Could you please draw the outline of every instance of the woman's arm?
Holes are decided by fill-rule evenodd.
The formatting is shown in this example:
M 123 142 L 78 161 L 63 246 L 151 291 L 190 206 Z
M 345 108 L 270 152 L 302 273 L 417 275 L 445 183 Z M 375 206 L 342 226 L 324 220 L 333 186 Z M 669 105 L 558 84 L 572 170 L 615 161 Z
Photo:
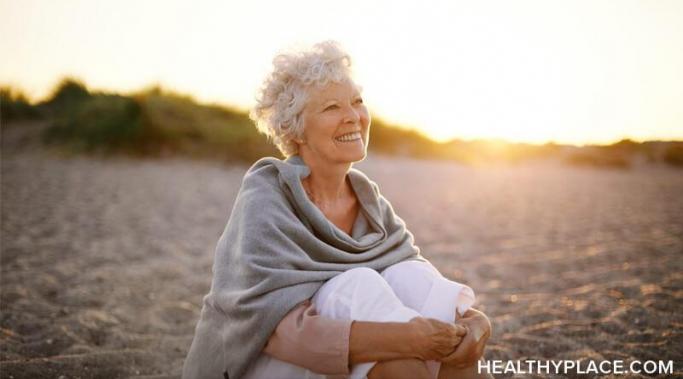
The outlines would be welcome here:
M 348 359 L 349 341 L 352 320 L 340 320 L 324 317 L 318 314 L 312 303 L 308 300 L 296 306 L 281 320 L 265 346 L 263 352 L 277 359 L 302 367 L 320 374 L 335 375 L 346 375 L 350 374 Z
M 435 360 L 450 354 L 462 338 L 466 328 L 432 319 L 417 317 L 408 322 L 373 322 L 331 319 L 318 314 L 310 301 L 302 303 L 289 312 L 278 325 L 264 349 L 264 353 L 279 359 L 308 369 L 318 373 L 332 375 L 348 375 L 352 364 L 364 362 L 398 359 L 417 358 L 425 360 Z
M 438 320 L 420 317 L 416 317 L 408 322 L 376 322 L 352 321 L 349 351 L 349 364 L 374 361 L 415 358 L 423 360 L 435 360 L 440 359 L 453 352 L 466 333 L 466 328 L 461 325 L 456 325 L 442 322 Z
M 409 331 L 407 327 L 407 323 L 395 322 L 377 322 L 357 321 L 353 320 L 350 332 L 349 355 L 349 365 L 364 362 L 399 359 L 411 357 L 412 352 L 410 342 Z

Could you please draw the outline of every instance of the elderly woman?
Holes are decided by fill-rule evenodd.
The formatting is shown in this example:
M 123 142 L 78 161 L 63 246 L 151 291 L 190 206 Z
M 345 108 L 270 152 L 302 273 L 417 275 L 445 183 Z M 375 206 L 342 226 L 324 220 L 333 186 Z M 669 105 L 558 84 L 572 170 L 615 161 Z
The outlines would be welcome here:
M 374 182 L 351 165 L 366 158 L 370 120 L 359 89 L 350 76 L 350 59 L 333 40 L 317 44 L 310 50 L 278 55 L 251 116 L 287 158 L 283 161 L 272 157 L 260 159 L 246 172 L 229 220 L 215 251 L 211 291 L 205 297 L 195 336 L 183 368 L 183 378 L 280 379 L 309 378 L 475 378 L 491 376 L 478 373 L 478 365 L 492 326 L 485 315 L 471 307 L 475 297 L 471 288 L 443 277 L 420 253 L 412 235 Z

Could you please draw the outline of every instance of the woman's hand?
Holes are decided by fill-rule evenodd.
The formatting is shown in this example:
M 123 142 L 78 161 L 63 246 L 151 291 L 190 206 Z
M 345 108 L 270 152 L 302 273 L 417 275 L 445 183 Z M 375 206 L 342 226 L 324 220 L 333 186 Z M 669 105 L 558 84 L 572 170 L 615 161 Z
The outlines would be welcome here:
M 456 321 L 456 325 L 467 327 L 467 333 L 462 341 L 453 353 L 440 360 L 445 363 L 453 365 L 458 368 L 464 368 L 476 364 L 483 354 L 485 345 L 491 334 L 491 324 L 487 316 L 483 313 L 471 307 L 462 317 Z
M 415 317 L 409 321 L 408 325 L 411 329 L 411 350 L 415 358 L 423 360 L 441 360 L 453 353 L 455 348 L 459 345 L 466 332 L 466 326 L 443 322 L 435 319 L 419 317 Z

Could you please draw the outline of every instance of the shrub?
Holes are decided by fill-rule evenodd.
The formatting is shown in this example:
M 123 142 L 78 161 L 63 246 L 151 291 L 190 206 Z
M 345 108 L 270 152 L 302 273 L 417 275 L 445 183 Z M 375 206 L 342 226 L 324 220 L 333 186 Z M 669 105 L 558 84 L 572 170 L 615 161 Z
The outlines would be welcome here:
M 673 144 L 668 146 L 665 151 L 663 157 L 664 162 L 674 166 L 683 167 L 683 144 Z
M 98 150 L 105 151 L 116 151 L 125 150 L 131 152 L 140 152 L 144 139 L 139 105 L 132 99 L 116 95 L 90 95 L 77 101 L 73 98 L 67 97 L 67 109 L 60 110 L 52 126 L 46 130 L 44 137 L 46 142 L 66 142 L 77 150 L 92 151 Z
M 62 113 L 72 111 L 73 108 L 78 108 L 82 102 L 86 101 L 92 96 L 84 84 L 75 78 L 65 78 L 59 83 L 46 103 L 46 106 L 51 110 L 58 113 Z
M 141 105 L 143 125 L 152 134 L 158 136 L 163 150 L 169 152 L 177 152 L 196 157 L 211 157 L 223 160 L 235 160 L 252 161 L 266 155 L 279 155 L 277 149 L 266 141 L 266 137 L 258 133 L 251 121 L 245 113 L 218 106 L 197 104 L 192 98 L 162 91 L 157 89 L 135 95 L 135 99 Z
M 3 122 L 8 121 L 24 119 L 33 119 L 40 118 L 41 114 L 39 110 L 36 106 L 30 104 L 25 95 L 20 91 L 7 87 L 2 87 L 0 90 L 0 116 Z
M 605 150 L 588 150 L 574 153 L 568 156 L 565 161 L 571 165 L 580 166 L 586 166 L 608 168 L 616 168 L 623 169 L 630 168 L 632 161 L 622 154 L 618 154 Z M 586 147 L 585 147 L 582 149 L 591 149 Z

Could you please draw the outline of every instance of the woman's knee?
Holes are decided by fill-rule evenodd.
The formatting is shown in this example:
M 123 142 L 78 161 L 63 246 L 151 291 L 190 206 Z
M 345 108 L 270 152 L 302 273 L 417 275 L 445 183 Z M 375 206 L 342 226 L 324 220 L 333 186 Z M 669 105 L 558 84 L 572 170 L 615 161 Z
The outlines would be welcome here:
M 342 277 L 348 280 L 363 280 L 368 281 L 379 280 L 383 280 L 382 276 L 378 272 L 373 269 L 366 267 L 355 267 L 357 268 L 350 269 L 339 275 L 336 277 Z
M 427 278 L 438 277 L 442 276 L 438 270 L 430 263 L 416 260 L 405 260 L 392 265 L 382 271 L 381 275 L 386 279 L 397 277 L 403 277 L 407 275 L 413 276 L 417 274 Z
M 319 290 L 314 297 L 313 300 L 317 308 L 323 311 L 323 308 L 336 308 L 342 304 L 346 307 L 351 306 L 351 303 L 371 303 L 383 299 L 384 302 L 391 301 L 399 302 L 390 286 L 379 273 L 372 269 L 365 267 L 358 267 L 346 271 L 327 281 Z
M 390 286 L 401 301 L 407 306 L 420 312 L 425 301 L 432 288 L 434 280 L 443 280 L 442 276 L 431 264 L 419 261 L 410 260 L 412 261 L 403 261 L 393 265 L 384 270 L 381 275 Z
M 342 287 L 347 288 L 353 287 L 374 288 L 386 289 L 391 290 L 385 279 L 376 271 L 370 268 L 364 267 L 358 267 L 346 271 L 329 280 L 327 284 L 333 287 L 338 288 Z

